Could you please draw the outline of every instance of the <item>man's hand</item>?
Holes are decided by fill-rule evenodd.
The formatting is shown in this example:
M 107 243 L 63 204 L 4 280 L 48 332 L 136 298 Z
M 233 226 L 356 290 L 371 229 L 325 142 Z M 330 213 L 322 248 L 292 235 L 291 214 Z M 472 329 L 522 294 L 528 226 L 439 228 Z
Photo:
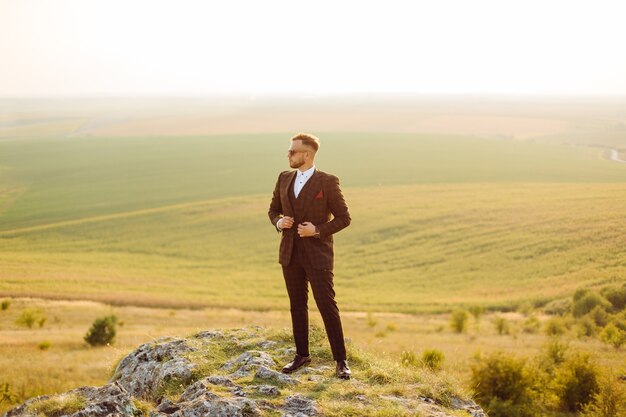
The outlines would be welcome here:
M 298 233 L 300 237 L 313 237 L 315 234 L 315 225 L 310 222 L 305 222 L 298 225 Z
M 277 223 L 278 227 L 281 229 L 288 229 L 292 227 L 294 223 L 294 217 L 284 216 Z

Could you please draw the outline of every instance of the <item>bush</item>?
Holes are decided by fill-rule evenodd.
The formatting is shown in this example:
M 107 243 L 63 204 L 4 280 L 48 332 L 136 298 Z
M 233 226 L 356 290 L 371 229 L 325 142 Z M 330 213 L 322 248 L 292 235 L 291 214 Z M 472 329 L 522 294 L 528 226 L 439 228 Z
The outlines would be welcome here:
M 561 335 L 565 333 L 566 329 L 565 323 L 563 319 L 559 317 L 554 317 L 546 322 L 545 329 L 545 333 L 550 336 L 554 336 Z
M 535 378 L 526 367 L 524 360 L 505 356 L 502 352 L 497 352 L 483 359 L 479 357 L 471 367 L 471 384 L 475 391 L 475 398 L 486 410 L 490 417 L 528 417 L 536 415 L 534 403 L 535 393 L 534 389 Z
M 590 316 L 586 316 L 577 322 L 577 333 L 578 337 L 594 337 L 597 332 L 597 326 L 594 320 Z
M 2 311 L 6 310 L 10 307 L 11 303 L 11 301 L 9 300 L 3 300 L 1 304 L 1 309 Z
M 593 401 L 588 404 L 584 408 L 583 417 L 619 417 L 623 416 L 623 410 L 626 410 L 626 388 L 614 376 L 610 375 L 605 377 L 601 378 L 601 382 L 599 392 L 594 395 Z
M 617 327 L 614 323 L 609 323 L 603 330 L 600 334 L 600 339 L 604 342 L 611 345 L 617 349 L 619 349 L 626 341 L 626 333 Z
M 538 333 L 541 327 L 541 324 L 538 318 L 534 316 L 531 315 L 524 321 L 522 329 L 524 333 L 533 334 Z
M 573 301 L 576 302 L 578 301 L 591 292 L 591 290 L 587 288 L 580 288 L 576 290 L 573 296 Z
M 510 330 L 509 327 L 509 323 L 507 319 L 503 317 L 499 316 L 495 318 L 494 318 L 493 322 L 496 329 L 499 335 L 508 334 L 509 334 Z
M 84 337 L 84 340 L 92 346 L 102 345 L 106 345 L 113 342 L 116 334 L 116 330 L 117 316 L 112 315 L 96 319 L 87 333 Z
M 572 312 L 575 317 L 581 317 L 590 312 L 595 308 L 599 306 L 605 309 L 610 307 L 611 305 L 606 299 L 599 294 L 595 292 L 589 290 L 577 299 L 575 298 L 572 308 Z
M 414 352 L 410 351 L 403 351 L 402 350 L 400 359 L 403 366 L 418 366 L 419 364 L 417 357 Z
M 608 322 L 609 316 L 605 309 L 601 306 L 597 306 L 592 310 L 584 317 L 590 317 L 594 321 L 597 326 L 604 327 Z
M 599 391 L 598 377 L 599 375 L 597 368 L 590 360 L 589 355 L 578 354 L 573 356 L 560 367 L 556 379 L 556 389 L 557 395 L 560 401 L 561 409 L 568 412 L 580 412 L 592 401 L 594 397 Z
M 30 328 L 32 328 L 36 322 L 41 328 L 45 324 L 46 318 L 42 310 L 38 309 L 26 308 L 28 309 L 23 310 L 20 316 L 16 320 L 16 324 Z
M 51 344 L 51 342 L 47 341 L 43 341 L 38 344 L 38 348 L 41 350 L 47 350 L 50 348 Z
M 571 299 L 558 299 L 560 300 L 555 300 L 547 304 L 543 309 L 546 314 L 562 316 L 566 315 L 570 312 L 572 307 L 572 303 Z
M 544 354 L 550 365 L 551 366 L 558 366 L 565 362 L 568 352 L 570 348 L 568 343 L 561 341 L 557 339 L 553 339 L 544 345 Z
M 436 349 L 432 349 L 428 350 L 425 350 L 422 355 L 421 360 L 422 364 L 426 367 L 434 371 L 438 371 L 442 369 L 444 360 L 445 358 L 444 354 L 440 351 Z
M 466 329 L 467 325 L 468 315 L 465 310 L 457 310 L 452 313 L 451 320 L 451 326 L 453 330 L 457 333 L 463 333 Z
M 478 305 L 474 305 L 469 308 L 469 312 L 471 313 L 477 323 L 478 322 L 484 313 L 484 309 L 483 306 Z
M 602 291 L 602 295 L 611 303 L 613 311 L 616 312 L 626 309 L 626 284 L 621 287 L 611 287 L 607 288 Z

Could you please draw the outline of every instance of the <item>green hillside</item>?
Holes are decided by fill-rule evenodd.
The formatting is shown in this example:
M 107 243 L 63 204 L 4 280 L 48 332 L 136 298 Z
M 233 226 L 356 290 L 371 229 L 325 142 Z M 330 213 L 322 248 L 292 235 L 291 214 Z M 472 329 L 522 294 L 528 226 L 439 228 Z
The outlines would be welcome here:
M 575 288 L 625 279 L 625 254 L 626 166 L 598 158 L 598 149 L 477 138 L 360 134 L 323 136 L 317 167 L 340 175 L 354 223 L 336 237 L 337 264 L 335 272 L 338 297 L 343 309 L 415 312 L 447 310 L 458 304 L 476 303 L 501 308 L 528 301 L 543 301 L 571 294 Z M 0 141 L 0 294 L 97 299 L 116 303 L 169 306 L 207 305 L 258 309 L 285 308 L 287 304 L 277 254 L 279 237 L 267 220 L 267 208 L 278 171 L 286 169 L 287 134 L 267 136 L 236 136 L 186 138 L 22 140 Z

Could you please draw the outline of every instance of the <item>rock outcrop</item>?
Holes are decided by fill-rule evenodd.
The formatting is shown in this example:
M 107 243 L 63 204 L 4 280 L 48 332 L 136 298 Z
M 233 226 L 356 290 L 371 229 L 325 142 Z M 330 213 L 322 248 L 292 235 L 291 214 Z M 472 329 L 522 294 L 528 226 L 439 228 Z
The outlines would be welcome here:
M 320 347 L 312 365 L 288 376 L 278 372 L 282 363 L 290 361 L 294 353 L 290 345 L 288 332 L 273 332 L 258 327 L 226 331 L 204 331 L 187 338 L 166 337 L 140 346 L 121 360 L 107 385 L 100 387 L 82 387 L 60 395 L 33 398 L 4 414 L 4 417 L 59 416 L 84 417 L 116 416 L 125 417 L 190 417 L 195 416 L 244 417 L 269 416 L 306 417 L 343 414 L 342 407 L 349 407 L 350 416 L 362 409 L 363 415 L 370 415 L 373 409 L 388 408 L 401 410 L 403 415 L 441 417 L 458 416 L 486 417 L 485 413 L 473 401 L 448 392 L 439 399 L 424 395 L 419 385 L 400 384 L 405 392 L 400 396 L 398 387 L 386 391 L 384 386 L 394 383 L 373 374 L 362 358 L 353 363 L 353 380 L 343 381 L 333 377 L 334 370 L 328 351 Z

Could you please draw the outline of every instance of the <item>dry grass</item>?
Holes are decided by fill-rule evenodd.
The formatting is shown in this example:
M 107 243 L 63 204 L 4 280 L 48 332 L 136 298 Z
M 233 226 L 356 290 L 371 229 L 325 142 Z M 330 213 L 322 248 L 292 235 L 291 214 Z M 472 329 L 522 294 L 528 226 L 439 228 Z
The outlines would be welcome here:
M 121 358 L 141 344 L 166 335 L 184 336 L 209 328 L 238 328 L 249 325 L 257 325 L 279 329 L 286 328 L 285 335 L 289 336 L 290 318 L 287 310 L 259 312 L 230 309 L 180 310 L 133 307 L 113 307 L 93 302 L 28 299 L 14 299 L 9 309 L 0 313 L 0 384 L 7 383 L 20 402 L 30 397 L 47 393 L 59 393 L 84 385 L 102 385 L 108 380 L 114 367 Z M 374 313 L 376 325 L 370 326 L 367 312 L 343 313 L 345 332 L 352 345 L 399 366 L 402 351 L 413 351 L 419 356 L 425 349 L 438 349 L 445 354 L 444 370 L 454 378 L 465 382 L 469 375 L 468 363 L 477 351 L 486 352 L 500 350 L 520 355 L 535 355 L 546 342 L 546 336 L 525 334 L 518 331 L 523 315 L 508 314 L 513 330 L 512 335 L 499 337 L 489 315 L 484 316 L 478 329 L 470 318 L 468 333 L 460 335 L 452 333 L 449 327 L 449 315 L 411 315 L 383 313 Z M 82 339 L 94 318 L 114 313 L 124 325 L 118 327 L 115 345 L 91 349 Z M 596 353 L 600 366 L 618 368 L 622 365 L 623 353 L 596 341 L 568 339 L 572 347 Z M 14 321 L 23 308 L 41 308 L 48 317 L 46 325 L 40 329 L 19 328 Z M 37 345 L 43 340 L 51 341 L 51 347 L 43 352 Z M 311 311 L 312 322 L 321 325 L 320 313 Z M 375 368 L 367 375 L 357 376 L 363 378 L 378 378 Z M 10 403 L 1 403 L 0 412 L 10 409 Z M 325 339 L 322 346 L 328 346 Z

